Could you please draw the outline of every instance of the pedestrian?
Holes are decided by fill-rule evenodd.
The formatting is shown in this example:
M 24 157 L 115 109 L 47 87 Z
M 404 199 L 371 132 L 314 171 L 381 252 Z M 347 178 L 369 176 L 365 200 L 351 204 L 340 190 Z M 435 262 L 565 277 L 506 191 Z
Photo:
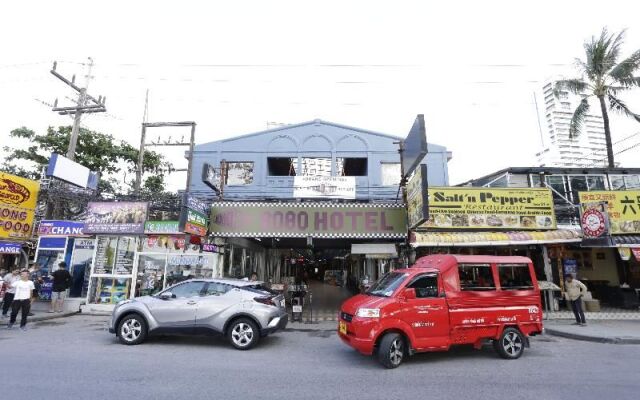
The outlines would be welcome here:
M 33 299 L 32 304 L 39 299 L 39 295 L 43 281 L 40 265 L 34 262 L 32 262 L 29 267 L 30 279 L 34 284 L 35 288 L 33 295 Z M 28 316 L 34 316 L 34 313 L 30 312 Z
M 66 269 L 66 263 L 63 261 L 58 264 L 58 269 L 52 273 L 53 281 L 51 297 L 51 308 L 48 313 L 62 312 L 66 290 L 71 286 L 72 278 L 70 273 Z
M 570 304 L 576 319 L 575 325 L 586 326 L 586 321 L 582 304 L 582 298 L 588 291 L 587 287 L 580 281 L 574 278 L 572 274 L 565 274 L 565 291 L 566 297 Z
M 2 318 L 6 318 L 9 310 L 13 301 L 16 290 L 12 286 L 12 284 L 20 279 L 20 269 L 16 267 L 9 273 L 4 276 L 4 281 L 7 288 L 5 293 L 3 305 L 2 310 Z
M 6 329 L 12 329 L 17 317 L 19 310 L 21 313 L 20 329 L 24 331 L 26 330 L 27 317 L 29 313 L 31 305 L 31 298 L 35 289 L 33 282 L 29 280 L 29 271 L 25 269 L 21 271 L 19 280 L 13 282 L 11 286 L 15 291 L 14 297 L 11 305 L 12 309 L 10 321 Z
M 249 280 L 252 281 L 256 281 L 258 280 L 258 276 L 256 272 L 255 271 L 251 273 L 250 278 Z

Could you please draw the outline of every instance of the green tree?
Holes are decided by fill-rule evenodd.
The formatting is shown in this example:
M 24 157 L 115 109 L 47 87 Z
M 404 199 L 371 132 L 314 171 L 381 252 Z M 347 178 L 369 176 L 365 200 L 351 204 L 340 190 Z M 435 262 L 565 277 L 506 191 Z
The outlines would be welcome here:
M 640 115 L 632 112 L 624 102 L 619 98 L 619 94 L 630 89 L 640 87 L 640 76 L 636 75 L 640 65 L 640 50 L 636 50 L 627 58 L 619 62 L 625 31 L 615 34 L 609 34 L 605 27 L 599 37 L 593 36 L 590 41 L 584 42 L 585 60 L 575 59 L 581 78 L 560 80 L 555 83 L 554 94 L 559 97 L 561 91 L 568 91 L 583 98 L 575 110 L 571 119 L 569 131 L 570 138 L 577 136 L 580 132 L 590 108 L 589 98 L 594 97 L 598 99 L 604 123 L 608 165 L 611 168 L 615 167 L 608 110 L 615 111 L 632 118 L 640 123 Z
M 121 192 L 121 183 L 125 184 L 125 190 L 131 191 L 131 186 L 138 162 L 138 150 L 124 141 L 118 142 L 113 136 L 81 128 L 79 133 L 75 157 L 75 161 L 90 169 L 100 173 L 99 191 L 114 194 Z M 40 179 L 43 168 L 47 166 L 51 153 L 66 154 L 71 132 L 71 126 L 62 126 L 55 129 L 50 126 L 45 134 L 37 134 L 32 130 L 25 127 L 15 129 L 10 133 L 10 137 L 28 143 L 25 147 L 18 144 L 11 147 L 5 145 L 4 150 L 9 153 L 4 162 L 3 169 L 9 172 L 32 179 Z M 145 151 L 143 171 L 154 173 L 143 182 L 146 191 L 160 192 L 164 191 L 164 173 L 170 168 L 170 164 L 164 160 L 162 155 L 152 151 Z M 124 173 L 132 177 L 128 182 L 125 178 L 120 182 L 114 175 Z

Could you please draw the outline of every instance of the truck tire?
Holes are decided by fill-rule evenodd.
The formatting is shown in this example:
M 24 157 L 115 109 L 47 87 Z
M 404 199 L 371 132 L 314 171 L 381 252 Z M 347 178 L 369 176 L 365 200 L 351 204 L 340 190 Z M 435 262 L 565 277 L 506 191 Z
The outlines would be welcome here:
M 239 318 L 232 322 L 229 327 L 227 335 L 230 342 L 237 350 L 248 350 L 255 346 L 259 340 L 260 333 L 255 323 L 250 318 Z
M 494 348 L 501 357 L 505 359 L 517 359 L 523 355 L 525 344 L 525 338 L 521 332 L 517 329 L 512 327 L 509 327 L 504 329 L 498 340 L 494 340 L 493 344 Z
M 145 319 L 141 316 L 137 314 L 129 314 L 122 318 L 118 325 L 117 332 L 117 337 L 122 344 L 129 345 L 136 345 L 144 342 L 147 336 L 147 325 Z
M 389 369 L 397 368 L 401 364 L 408 353 L 406 350 L 406 343 L 404 338 L 401 334 L 395 333 L 386 333 L 380 342 L 377 354 L 379 362 L 386 368 Z

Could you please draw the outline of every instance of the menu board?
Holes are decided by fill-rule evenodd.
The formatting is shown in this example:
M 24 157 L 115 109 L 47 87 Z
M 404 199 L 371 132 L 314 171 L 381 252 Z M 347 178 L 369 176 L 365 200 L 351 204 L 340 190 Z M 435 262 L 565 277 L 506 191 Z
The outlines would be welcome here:
M 117 251 L 115 261 L 115 267 L 114 274 L 126 275 L 131 274 L 133 266 L 136 242 L 134 237 L 119 237 L 118 242 Z
M 94 274 L 111 274 L 113 270 L 113 264 L 117 246 L 118 237 L 106 236 L 98 236 L 96 248 L 96 253 Z

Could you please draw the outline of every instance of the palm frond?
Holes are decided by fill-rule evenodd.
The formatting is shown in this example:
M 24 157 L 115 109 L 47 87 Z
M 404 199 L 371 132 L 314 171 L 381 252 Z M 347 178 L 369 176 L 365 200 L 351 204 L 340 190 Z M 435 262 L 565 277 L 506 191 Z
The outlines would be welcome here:
M 569 135 L 570 138 L 573 138 L 579 135 L 590 107 L 589 105 L 588 98 L 584 97 L 578 106 L 575 110 L 570 122 Z
M 554 91 L 555 97 L 559 97 L 560 91 L 568 91 L 572 93 L 577 95 L 582 94 L 590 87 L 589 84 L 581 79 L 563 79 L 555 82 Z
M 618 57 L 620 52 L 620 48 L 623 42 L 625 30 L 617 34 L 609 34 L 606 28 L 603 28 L 599 38 L 592 36 L 591 41 L 583 43 L 587 59 L 586 60 L 587 72 L 590 77 L 602 77 L 615 66 Z
M 608 98 L 611 109 L 622 114 L 632 118 L 639 122 L 640 122 L 640 115 L 637 114 L 631 111 L 624 102 L 617 98 L 612 94 L 608 94 Z
M 640 86 L 640 77 L 635 77 L 634 75 L 640 68 L 640 50 L 637 51 L 614 67 L 609 74 L 615 81 L 625 86 Z

